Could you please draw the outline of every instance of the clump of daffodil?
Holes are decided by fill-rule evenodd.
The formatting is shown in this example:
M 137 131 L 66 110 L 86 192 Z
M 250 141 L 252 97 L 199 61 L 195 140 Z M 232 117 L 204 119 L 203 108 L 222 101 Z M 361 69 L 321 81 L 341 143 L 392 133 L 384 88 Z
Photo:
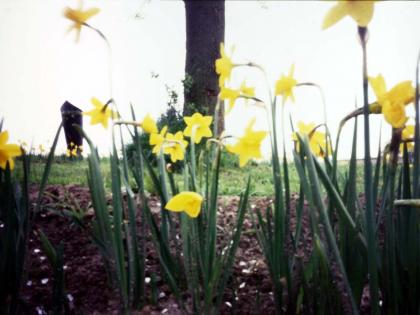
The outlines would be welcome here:
M 91 118 L 90 124 L 93 125 L 101 123 L 100 124 L 106 129 L 108 128 L 108 123 L 109 119 L 113 119 L 117 117 L 119 115 L 112 110 L 111 109 L 109 105 L 110 101 L 106 104 L 104 104 L 98 100 L 99 99 L 92 97 L 91 102 L 94 107 L 95 108 L 91 110 L 86 112 L 83 112 L 84 115 L 92 117 Z
M 17 157 L 22 155 L 22 151 L 20 146 L 15 144 L 8 144 L 9 135 L 8 131 L 2 131 L 4 132 L 0 132 L 0 168 L 5 169 L 8 162 L 10 170 L 13 170 L 14 166 L 14 162 L 13 157 Z
M 363 1 L 345 0 L 343 1 L 337 1 L 337 4 L 330 9 L 324 19 L 322 25 L 322 29 L 326 29 L 332 26 L 338 22 L 346 16 L 350 16 L 360 27 L 365 27 L 369 24 L 372 19 L 374 10 L 374 1 Z
M 228 105 L 229 105 L 227 112 L 230 112 L 233 108 L 237 99 L 241 97 L 246 99 L 249 98 L 255 97 L 255 88 L 246 85 L 245 80 L 238 89 L 233 89 L 226 87 L 221 87 L 221 92 L 220 90 L 219 98 L 222 100 L 227 100 L 229 101 Z
M 73 28 L 76 32 L 76 42 L 78 42 L 80 38 L 80 34 L 82 26 L 87 24 L 86 23 L 88 19 L 89 19 L 100 12 L 100 8 L 92 8 L 85 10 L 83 10 L 83 3 L 81 0 L 79 3 L 79 7 L 78 9 L 74 9 L 67 7 L 64 11 L 64 16 L 68 19 L 75 23 L 69 27 L 69 32 L 73 30 Z
M 298 132 L 301 136 L 305 135 L 308 137 L 310 149 L 313 154 L 320 157 L 324 157 L 327 152 L 327 147 L 329 152 L 331 152 L 331 148 L 327 143 L 325 133 L 321 132 L 315 129 L 317 128 L 314 123 L 310 123 L 306 124 L 300 120 L 298 123 Z M 298 138 L 295 132 L 293 135 L 293 139 L 297 145 L 296 149 L 299 151 L 299 147 Z
M 383 76 L 379 74 L 377 77 L 369 77 L 370 84 L 378 100 L 371 107 L 371 111 L 376 112 L 382 112 L 386 121 L 395 128 L 403 128 L 408 118 L 405 111 L 405 106 L 411 103 L 414 99 L 415 90 L 412 86 L 411 81 L 404 81 L 395 85 L 391 90 L 387 91 L 386 84 Z
M 235 66 L 232 61 L 230 57 L 226 54 L 225 50 L 224 43 L 220 43 L 220 53 L 221 57 L 215 61 L 216 73 L 219 74 L 219 86 L 222 87 L 226 84 L 224 83 L 229 80 L 231 75 L 231 72 L 234 66 Z
M 191 116 L 187 116 L 183 118 L 187 126 L 184 131 L 184 135 L 191 138 L 195 143 L 199 143 L 203 137 L 206 138 L 212 137 L 212 132 L 210 128 L 213 118 L 212 116 L 204 116 L 199 113 L 195 113 Z
M 241 137 L 238 140 L 235 145 L 227 145 L 226 147 L 229 152 L 239 155 L 239 164 L 242 168 L 250 159 L 255 158 L 257 159 L 262 158 L 261 149 L 261 144 L 264 139 L 268 133 L 265 131 L 256 131 L 252 130 L 255 123 L 255 118 L 248 123 L 248 125 L 245 130 L 245 134 Z
M 176 212 L 184 212 L 192 218 L 196 218 L 199 214 L 201 210 L 202 200 L 203 202 L 203 198 L 199 193 L 189 191 L 185 191 L 178 194 L 171 198 L 168 202 L 165 207 L 168 210 Z
M 184 141 L 184 136 L 182 131 L 178 131 L 177 133 L 173 134 L 168 132 L 166 135 L 163 146 L 163 151 L 165 154 L 169 154 L 172 162 L 174 163 L 179 160 L 183 160 L 184 158 L 185 150 L 188 144 L 188 143 L 185 139 Z
M 292 65 L 287 76 L 283 75 L 282 75 L 280 79 L 276 81 L 275 88 L 275 94 L 277 95 L 281 95 L 283 98 L 283 103 L 285 103 L 289 97 L 290 97 L 293 102 L 295 101 L 293 92 L 293 88 L 297 85 L 297 81 L 293 78 L 294 72 L 294 64 L 292 64 Z
M 139 124 L 140 126 L 144 131 L 145 132 L 149 134 L 153 134 L 158 133 L 158 129 L 155 121 L 151 116 L 150 114 L 147 114 L 144 118 L 142 122 Z

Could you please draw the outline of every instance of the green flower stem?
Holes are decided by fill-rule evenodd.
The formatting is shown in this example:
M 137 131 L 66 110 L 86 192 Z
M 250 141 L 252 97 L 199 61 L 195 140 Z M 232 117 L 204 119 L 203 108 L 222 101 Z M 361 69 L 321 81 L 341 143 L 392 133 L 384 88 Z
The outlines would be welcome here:
M 169 246 L 169 214 L 165 208 L 164 210 L 165 204 L 163 204 L 169 201 L 169 194 L 167 189 L 165 173 L 165 162 L 162 150 L 161 150 L 159 154 L 158 162 L 159 174 L 160 183 L 162 188 L 163 195 L 165 199 L 162 203 L 162 207 L 161 212 L 162 216 L 161 229 L 162 237 L 168 246 Z
M 372 165 L 370 151 L 370 137 L 369 114 L 368 91 L 367 58 L 366 42 L 367 42 L 367 27 L 358 27 L 358 33 L 360 38 L 363 56 L 363 88 L 364 110 L 364 148 L 365 152 L 364 161 L 364 181 L 365 199 L 366 207 L 365 214 L 368 248 L 368 265 L 369 275 L 370 301 L 372 314 L 379 315 L 378 273 L 377 266 L 377 257 L 376 238 L 374 226 L 375 226 L 373 193 L 372 180 Z

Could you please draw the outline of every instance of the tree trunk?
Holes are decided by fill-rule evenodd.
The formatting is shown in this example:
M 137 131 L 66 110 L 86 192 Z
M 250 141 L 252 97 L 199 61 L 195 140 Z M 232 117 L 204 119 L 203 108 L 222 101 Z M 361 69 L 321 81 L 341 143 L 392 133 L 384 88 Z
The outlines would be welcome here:
M 202 1 L 198 0 L 184 0 L 185 4 L 186 18 L 186 57 L 185 70 L 184 93 L 184 115 L 190 115 L 197 111 L 203 114 L 213 115 L 217 101 L 217 97 L 219 93 L 218 76 L 215 71 L 215 60 L 220 57 L 220 43 L 224 41 L 225 16 L 224 12 L 225 5 L 223 0 Z M 219 130 L 223 130 L 223 107 L 219 112 Z

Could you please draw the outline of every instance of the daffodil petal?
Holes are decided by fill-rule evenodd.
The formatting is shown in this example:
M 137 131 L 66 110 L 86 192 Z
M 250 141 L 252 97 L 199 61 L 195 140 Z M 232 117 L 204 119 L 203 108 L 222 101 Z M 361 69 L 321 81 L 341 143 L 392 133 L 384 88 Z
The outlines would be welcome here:
M 358 25 L 362 27 L 366 27 L 370 22 L 372 20 L 374 9 L 374 1 L 349 1 L 347 2 L 348 10 L 348 14 L 355 20 Z
M 346 4 L 340 1 L 328 11 L 323 21 L 322 28 L 324 30 L 332 26 L 342 19 L 343 17 L 347 15 L 347 11 Z

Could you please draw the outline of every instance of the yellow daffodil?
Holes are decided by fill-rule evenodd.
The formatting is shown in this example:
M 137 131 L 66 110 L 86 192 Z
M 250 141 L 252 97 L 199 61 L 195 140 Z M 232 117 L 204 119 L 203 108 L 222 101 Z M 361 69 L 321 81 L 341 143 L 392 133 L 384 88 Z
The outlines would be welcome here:
M 342 1 L 337 1 L 337 4 L 330 9 L 324 19 L 322 25 L 322 29 L 326 29 L 330 27 L 338 22 L 346 16 L 352 17 L 355 22 L 361 27 L 366 27 L 372 19 L 374 10 L 374 1 L 367 1 L 347 0 Z
M 14 167 L 14 162 L 13 158 L 22 155 L 22 152 L 21 147 L 15 144 L 7 144 L 9 137 L 8 131 L 2 131 L 4 132 L 0 132 L 0 168 L 4 169 L 5 171 L 7 163 L 9 163 L 9 167 L 12 171 Z
M 192 218 L 196 218 L 199 214 L 201 210 L 201 206 L 203 199 L 201 195 L 195 192 L 186 191 L 178 194 L 171 198 L 168 202 L 165 207 L 168 210 L 176 212 L 180 212 L 184 211 L 186 214 Z
M 255 88 L 253 87 L 247 86 L 245 81 L 244 80 L 241 84 L 240 89 L 241 96 L 246 97 L 255 97 Z
M 82 26 L 86 23 L 88 19 L 99 13 L 100 9 L 98 8 L 92 8 L 85 10 L 83 10 L 83 4 L 80 0 L 80 4 L 78 9 L 74 9 L 67 7 L 64 11 L 64 16 L 68 19 L 74 22 L 74 23 L 69 29 L 71 32 L 74 28 L 76 32 L 76 42 L 78 42 L 80 38 L 80 34 Z
M 289 97 L 290 97 L 293 102 L 295 101 L 293 93 L 293 88 L 296 86 L 297 82 L 293 77 L 294 73 L 294 63 L 290 68 L 288 76 L 282 75 L 280 79 L 276 82 L 275 90 L 275 94 L 277 95 L 281 95 L 283 98 L 283 102 L 285 103 Z
M 46 151 L 44 145 L 43 144 L 39 144 L 38 148 L 40 153 L 41 154 L 42 154 Z
M 228 106 L 229 104 L 229 107 L 227 111 L 229 113 L 233 108 L 237 99 L 240 97 L 246 98 L 250 98 L 255 96 L 255 88 L 246 85 L 245 80 L 241 85 L 239 89 L 233 89 L 225 87 L 222 87 L 221 90 L 219 97 L 222 100 L 227 100 L 229 101 Z
M 69 157 L 76 157 L 78 156 L 78 152 L 82 152 L 81 147 L 80 147 L 76 145 L 72 142 L 70 142 L 70 145 L 66 152 L 66 156 Z
M 215 62 L 216 72 L 219 76 L 219 87 L 223 87 L 225 83 L 225 81 L 230 79 L 232 69 L 233 69 L 234 65 L 231 60 L 231 58 L 226 55 L 225 48 L 223 43 L 221 43 L 220 46 L 220 52 L 221 58 L 217 59 Z
M 413 125 L 406 125 L 404 129 L 402 131 L 402 140 L 410 140 L 414 138 L 415 130 L 415 126 Z M 414 147 L 414 146 L 413 142 L 409 141 L 411 142 L 407 142 L 407 147 L 408 151 L 412 151 Z M 401 144 L 400 147 L 400 151 L 403 151 L 403 144 Z
M 306 124 L 300 120 L 298 123 L 298 131 L 301 136 L 306 135 L 309 140 L 309 145 L 312 153 L 316 155 L 322 157 L 326 155 L 327 149 L 327 144 L 325 134 L 315 129 L 316 127 L 314 123 L 310 123 Z M 293 140 L 297 142 L 298 138 L 296 134 L 293 134 Z M 328 144 L 328 152 L 331 152 L 331 148 Z M 299 151 L 299 143 L 297 143 L 297 151 Z
M 151 116 L 150 114 L 147 114 L 144 118 L 142 122 L 140 124 L 141 127 L 146 133 L 151 134 L 158 133 L 158 129 L 155 121 Z
M 408 119 L 405 110 L 405 106 L 411 103 L 414 99 L 415 90 L 412 86 L 411 81 L 404 81 L 397 84 L 390 90 L 388 91 L 383 77 L 380 73 L 377 77 L 369 77 L 369 81 L 377 99 L 376 103 L 372 104 L 371 107 L 371 111 L 377 113 L 382 112 L 386 121 L 395 128 L 402 128 Z M 372 106 L 376 104 L 373 108 Z
M 252 129 L 255 122 L 255 118 L 251 120 L 246 128 L 244 136 L 238 139 L 237 143 L 233 145 L 227 145 L 227 150 L 232 153 L 239 155 L 239 161 L 240 167 L 243 167 L 250 159 L 255 158 L 262 158 L 261 149 L 261 143 L 268 133 L 265 131 L 253 131 Z
M 170 155 L 171 161 L 174 163 L 179 160 L 183 160 L 186 147 L 187 147 L 188 143 L 185 139 L 184 141 L 184 136 L 182 131 L 179 131 L 175 134 L 169 133 L 169 132 L 166 134 L 165 141 L 163 148 L 163 152 Z
M 405 106 L 403 102 L 398 102 L 400 101 L 393 102 L 387 101 L 383 104 L 382 108 L 382 112 L 386 121 L 394 128 L 403 128 L 408 119 L 408 118 L 405 111 Z
M 149 144 L 152 146 L 154 146 L 152 152 L 157 155 L 159 155 L 163 144 L 165 140 L 165 136 L 168 128 L 169 127 L 165 126 L 161 129 L 160 133 L 153 133 L 150 135 Z
M 228 105 L 229 105 L 228 113 L 232 108 L 233 108 L 236 101 L 239 97 L 240 95 L 240 91 L 238 90 L 233 89 L 225 87 L 221 87 L 221 90 L 219 96 L 220 99 L 225 101 L 229 101 Z
M 184 131 L 184 135 L 187 137 L 193 137 L 193 141 L 198 144 L 204 136 L 207 138 L 212 137 L 212 132 L 210 128 L 211 122 L 212 124 L 213 117 L 209 116 L 204 116 L 199 113 L 195 113 L 191 116 L 184 117 L 184 120 L 187 125 Z
M 91 116 L 91 119 L 90 124 L 93 125 L 101 123 L 100 124 L 106 129 L 108 128 L 108 122 L 110 118 L 112 119 L 117 117 L 118 115 L 113 111 L 111 109 L 109 105 L 106 105 L 101 102 L 96 98 L 91 98 L 91 102 L 94 107 L 95 108 L 90 111 L 86 112 L 83 112 L 84 115 Z

